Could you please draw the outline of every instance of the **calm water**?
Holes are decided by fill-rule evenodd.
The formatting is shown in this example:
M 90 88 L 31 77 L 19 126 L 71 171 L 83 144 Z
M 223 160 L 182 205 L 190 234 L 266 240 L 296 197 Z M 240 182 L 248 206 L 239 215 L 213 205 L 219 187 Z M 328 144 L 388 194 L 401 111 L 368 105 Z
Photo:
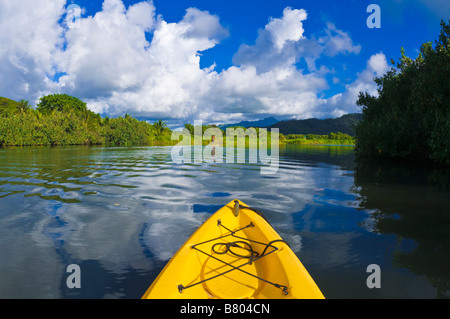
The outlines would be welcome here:
M 171 162 L 170 147 L 105 148 L 99 147 L 17 148 L 0 149 L 0 298 L 139 298 L 171 257 L 190 235 L 216 210 L 235 198 L 261 210 L 277 231 L 290 245 L 311 274 L 327 298 L 448 298 L 450 294 L 450 197 L 448 173 L 370 163 L 355 163 L 352 148 L 327 146 L 290 146 L 280 150 L 280 168 L 275 175 L 261 175 L 259 166 L 254 164 L 175 164 Z M 81 289 L 68 289 L 66 266 L 75 263 L 81 267 Z M 368 264 L 379 264 L 381 271 L 381 289 L 369 289 L 366 284 Z

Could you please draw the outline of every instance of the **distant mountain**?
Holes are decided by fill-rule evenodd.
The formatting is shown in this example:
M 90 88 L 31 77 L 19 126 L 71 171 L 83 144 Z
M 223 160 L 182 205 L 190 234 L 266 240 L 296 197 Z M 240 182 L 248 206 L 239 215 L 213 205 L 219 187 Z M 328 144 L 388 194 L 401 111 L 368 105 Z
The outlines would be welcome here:
M 324 120 L 317 119 L 291 120 L 281 121 L 267 127 L 270 128 L 279 128 L 279 132 L 284 135 L 291 134 L 314 134 L 327 135 L 333 132 L 339 132 L 354 136 L 355 134 L 354 129 L 354 125 L 362 120 L 362 113 L 352 113 L 341 116 L 343 117 L 332 119 L 322 119 Z
M 280 121 L 272 117 L 269 117 L 262 120 L 250 121 L 242 121 L 238 123 L 232 124 L 230 124 L 218 125 L 219 128 L 223 130 L 227 128 L 228 127 L 234 127 L 239 126 L 248 128 L 249 127 L 267 127 L 279 122 Z

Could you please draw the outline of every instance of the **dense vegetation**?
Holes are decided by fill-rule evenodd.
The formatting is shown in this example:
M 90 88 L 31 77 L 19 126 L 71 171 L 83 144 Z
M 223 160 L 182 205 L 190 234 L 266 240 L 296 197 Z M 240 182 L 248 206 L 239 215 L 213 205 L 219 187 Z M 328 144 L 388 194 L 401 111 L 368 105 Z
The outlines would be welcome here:
M 358 113 L 347 114 L 335 119 L 315 119 L 291 120 L 281 121 L 268 127 L 269 128 L 279 128 L 280 133 L 285 135 L 292 134 L 307 134 L 328 135 L 334 132 L 339 132 L 353 136 L 355 136 L 354 127 L 362 118 L 362 114 Z
M 0 97 L 0 145 L 81 145 L 85 144 L 92 145 L 98 144 L 115 145 L 135 145 L 140 144 L 151 145 L 170 144 L 171 131 L 165 126 L 165 122 L 160 121 L 153 124 L 138 120 L 129 115 L 111 119 L 107 117 L 103 118 L 98 114 L 87 109 L 86 103 L 74 97 L 64 94 L 55 94 L 42 97 L 37 105 L 36 110 L 32 109 L 28 101 L 22 100 L 18 102 L 6 98 Z
M 289 134 L 284 137 L 284 142 L 288 144 L 319 144 L 340 145 L 354 145 L 355 141 L 353 137 L 347 134 L 339 132 L 337 133 L 333 132 L 327 135 L 311 134 Z
M 441 31 L 439 37 L 434 43 L 430 42 L 425 43 L 421 46 L 420 53 L 416 59 L 412 59 L 406 56 L 403 47 L 401 51 L 401 57 L 397 65 L 381 77 L 374 79 L 378 86 L 378 97 L 372 96 L 366 93 L 360 93 L 358 105 L 363 106 L 363 119 L 356 127 L 356 151 L 359 157 L 381 157 L 424 161 L 450 165 L 450 23 L 441 21 Z
M 212 125 L 202 125 L 202 145 L 209 145 L 212 141 L 212 135 L 215 135 L 215 143 L 222 143 L 223 146 L 228 146 L 234 143 L 235 147 L 240 147 L 243 145 L 246 147 L 258 147 L 260 142 L 261 142 L 271 146 L 272 140 L 271 130 L 267 130 L 265 135 L 262 134 L 259 127 L 247 127 L 230 125 L 225 128 L 223 128 L 214 124 Z M 191 141 L 192 146 L 196 144 L 195 137 L 195 133 L 196 133 L 194 125 L 190 124 L 185 124 L 184 126 L 189 132 L 192 138 Z M 286 138 L 280 133 L 278 137 L 279 142 L 283 142 Z M 228 145 L 227 142 L 228 134 L 233 138 L 233 142 L 228 141 Z M 214 131 L 206 132 L 209 129 L 214 129 L 219 134 L 214 134 Z M 243 140 L 245 144 L 240 144 Z
M 172 132 L 166 125 L 164 121 L 160 120 L 152 124 L 138 120 L 127 114 L 123 117 L 112 118 L 104 117 L 88 109 L 86 103 L 75 97 L 64 94 L 54 94 L 45 96 L 40 99 L 36 109 L 31 108 L 30 104 L 26 100 L 14 101 L 0 96 L 0 146 L 51 145 L 175 145 L 178 140 L 171 140 Z M 326 135 L 310 134 L 303 135 L 299 134 L 291 134 L 286 137 L 281 133 L 278 141 L 293 144 L 354 144 L 353 138 L 346 133 L 330 133 Z M 229 127 L 234 129 L 237 135 L 242 137 L 252 131 L 256 133 L 255 138 L 261 138 L 258 127 L 249 130 L 245 127 L 239 126 Z M 226 130 L 213 125 L 202 125 L 202 137 L 207 129 L 212 128 L 219 129 L 222 134 L 222 144 L 226 145 L 227 135 Z M 190 132 L 192 145 L 194 143 L 194 125 L 185 123 L 185 128 Z M 271 146 L 271 129 L 267 129 L 266 143 Z M 211 142 L 211 137 L 204 136 L 201 144 L 206 145 Z M 246 137 L 245 146 L 258 147 Z M 236 146 L 239 139 L 235 139 Z

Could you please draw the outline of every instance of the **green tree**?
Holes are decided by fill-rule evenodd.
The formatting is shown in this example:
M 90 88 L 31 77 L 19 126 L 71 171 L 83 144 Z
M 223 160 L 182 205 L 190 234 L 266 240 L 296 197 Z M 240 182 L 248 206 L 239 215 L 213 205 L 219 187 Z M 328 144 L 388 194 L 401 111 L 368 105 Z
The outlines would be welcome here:
M 17 105 L 18 112 L 22 113 L 20 114 L 27 113 L 31 110 L 31 106 L 27 100 L 21 99 L 17 104 Z
M 81 100 L 75 97 L 64 94 L 52 94 L 40 98 L 40 102 L 36 105 L 38 106 L 36 110 L 42 114 L 46 115 L 50 114 L 54 112 L 61 112 L 67 114 L 73 114 L 82 120 L 83 125 L 87 128 L 91 129 L 95 129 L 95 125 L 101 125 L 102 121 L 100 115 L 92 111 L 87 108 L 87 104 Z
M 47 114 L 51 113 L 55 111 L 64 112 L 69 112 L 71 111 L 78 115 L 83 114 L 87 109 L 86 103 L 75 97 L 65 94 L 52 94 L 40 98 L 40 100 L 37 106 L 37 110 L 43 114 Z
M 165 122 L 160 119 L 160 120 L 154 123 L 153 126 L 155 133 L 156 136 L 160 136 L 164 131 L 164 130 L 166 127 L 166 122 Z
M 154 139 L 150 129 L 151 125 L 144 121 L 140 121 L 127 114 L 123 117 L 108 119 L 107 122 L 104 122 L 104 126 L 101 130 L 105 143 L 117 145 L 148 145 L 153 143 Z
M 15 101 L 4 97 L 0 97 L 0 117 L 7 117 L 13 115 L 17 112 L 18 108 L 18 102 Z
M 192 137 L 194 134 L 194 125 L 190 124 L 185 124 L 184 126 L 190 133 Z
M 62 94 L 46 95 L 41 98 L 37 109 L 33 110 L 27 100 L 14 101 L 0 96 L 0 145 L 70 145 L 93 144 L 134 145 L 170 145 L 175 144 L 171 140 L 171 132 L 164 121 L 160 120 L 153 125 L 144 121 L 140 121 L 127 114 L 123 117 L 115 118 L 106 117 L 102 119 L 100 115 L 87 109 L 86 103 L 77 98 Z M 159 134 L 155 139 L 155 133 Z
M 363 107 L 363 120 L 356 125 L 356 151 L 359 156 L 397 158 L 431 161 L 443 164 L 450 164 L 450 23 L 441 22 L 441 31 L 439 37 L 434 44 L 430 42 L 424 43 L 421 47 L 419 56 L 415 59 L 407 57 L 403 48 L 397 65 L 375 81 L 378 86 L 378 96 L 372 96 L 366 93 L 360 93 L 357 104 Z

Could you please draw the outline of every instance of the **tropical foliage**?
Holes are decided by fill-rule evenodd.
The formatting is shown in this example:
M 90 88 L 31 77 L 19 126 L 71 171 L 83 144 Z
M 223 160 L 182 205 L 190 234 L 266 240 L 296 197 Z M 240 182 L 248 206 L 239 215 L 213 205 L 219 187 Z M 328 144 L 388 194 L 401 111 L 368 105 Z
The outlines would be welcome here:
M 401 52 L 401 57 L 397 65 L 381 77 L 374 79 L 378 86 L 378 96 L 372 96 L 366 93 L 360 93 L 358 105 L 363 106 L 363 119 L 356 127 L 356 151 L 359 156 L 368 157 L 383 157 L 416 160 L 421 160 L 443 164 L 450 164 L 450 23 L 442 21 L 440 34 L 434 45 L 430 42 L 424 43 L 421 47 L 419 56 L 414 60 L 406 56 L 403 48 Z
M 153 125 L 144 121 L 140 121 L 127 114 L 123 117 L 113 118 L 103 117 L 87 109 L 86 103 L 74 97 L 64 94 L 54 94 L 42 97 L 37 105 L 36 110 L 32 109 L 28 101 L 22 100 L 17 102 L 0 96 L 0 145 L 75 145 L 84 144 L 131 145 L 153 145 L 163 141 L 170 141 L 170 131 L 161 120 Z
M 312 134 L 289 134 L 285 136 L 284 142 L 288 144 L 325 144 L 346 145 L 354 145 L 355 141 L 353 137 L 347 134 L 339 132 L 337 133 L 332 132 L 328 135 Z

